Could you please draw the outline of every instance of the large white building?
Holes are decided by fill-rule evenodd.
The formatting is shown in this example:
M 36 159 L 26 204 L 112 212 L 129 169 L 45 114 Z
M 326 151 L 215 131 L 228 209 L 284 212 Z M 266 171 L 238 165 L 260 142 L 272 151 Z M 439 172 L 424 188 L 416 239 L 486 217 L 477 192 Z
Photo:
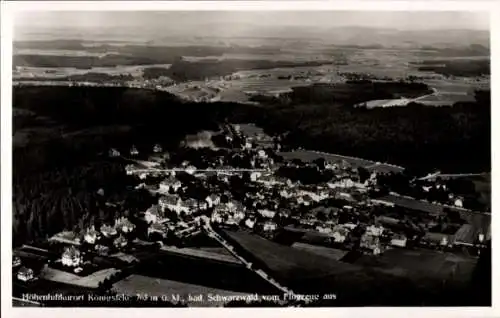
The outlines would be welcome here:
M 85 233 L 84 235 L 84 239 L 87 243 L 91 244 L 95 244 L 97 240 L 99 237 L 99 232 L 95 230 L 95 228 L 93 224 Z
M 81 254 L 79 250 L 73 246 L 70 246 L 64 250 L 61 260 L 62 264 L 66 266 L 74 267 L 78 266 L 81 262 Z
M 29 281 L 34 279 L 34 272 L 31 268 L 23 267 L 18 271 L 17 276 L 17 278 L 22 281 Z

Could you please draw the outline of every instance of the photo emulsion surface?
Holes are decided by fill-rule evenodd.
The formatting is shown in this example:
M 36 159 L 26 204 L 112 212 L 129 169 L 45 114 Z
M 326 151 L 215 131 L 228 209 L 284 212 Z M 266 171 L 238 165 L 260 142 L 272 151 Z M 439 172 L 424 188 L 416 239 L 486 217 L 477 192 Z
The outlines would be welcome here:
M 25 12 L 15 15 L 13 54 L 13 221 L 12 294 L 14 306 L 73 307 L 292 307 L 400 306 L 491 306 L 491 206 L 490 37 L 488 13 L 460 12 L 217 11 L 83 12 Z

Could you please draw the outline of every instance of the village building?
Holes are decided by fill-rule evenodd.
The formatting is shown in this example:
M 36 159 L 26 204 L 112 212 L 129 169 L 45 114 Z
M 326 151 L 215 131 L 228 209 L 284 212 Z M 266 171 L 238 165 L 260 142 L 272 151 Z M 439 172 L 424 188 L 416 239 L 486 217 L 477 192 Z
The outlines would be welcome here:
M 407 241 L 407 239 L 405 235 L 395 235 L 391 240 L 390 244 L 391 246 L 400 247 L 406 247 Z
M 160 144 L 155 144 L 153 148 L 153 152 L 156 153 L 162 152 L 163 149 L 162 148 Z
M 80 252 L 76 247 L 72 246 L 65 248 L 61 258 L 61 261 L 63 265 L 71 267 L 77 267 L 82 261 L 82 257 Z
M 162 181 L 159 188 L 161 192 L 169 193 L 172 188 L 172 191 L 176 192 L 182 187 L 182 183 L 174 177 L 172 176 Z
M 337 230 L 336 230 L 332 233 L 331 238 L 335 243 L 341 243 L 345 242 L 347 235 L 346 231 L 341 229 Z
M 190 165 L 186 167 L 185 172 L 191 175 L 192 175 L 196 172 L 197 168 L 195 166 L 191 165 Z
M 346 223 L 341 225 L 343 226 L 343 227 L 348 229 L 351 230 L 355 229 L 357 226 L 356 224 L 352 223 Z
M 463 200 L 460 198 L 455 198 L 454 203 L 455 206 L 461 208 L 463 208 Z
M 120 156 L 120 152 L 116 149 L 115 148 L 111 148 L 109 151 L 109 156 L 112 157 L 118 157 Z
M 95 244 L 99 237 L 100 236 L 98 231 L 95 230 L 95 226 L 93 224 L 91 227 L 87 229 L 84 235 L 84 241 L 90 244 Z
M 277 228 L 277 224 L 275 222 L 269 221 L 267 221 L 263 223 L 263 228 L 262 226 L 263 231 L 267 232 L 271 232 L 276 230 Z
M 280 196 L 287 199 L 291 198 L 295 196 L 295 193 L 292 191 L 286 190 L 288 189 L 284 189 L 279 192 Z
M 215 223 L 223 223 L 227 218 L 228 212 L 229 214 L 227 207 L 225 206 L 219 205 L 221 206 L 217 206 L 212 213 L 211 217 L 211 221 Z
M 100 230 L 104 237 L 111 237 L 116 235 L 117 233 L 117 232 L 116 228 L 110 225 L 104 224 L 103 224 L 100 229 Z
M 245 212 L 241 210 L 236 210 L 232 215 L 232 221 L 233 219 L 236 223 L 240 223 L 246 216 Z
M 23 267 L 20 268 L 17 274 L 17 278 L 22 281 L 27 282 L 32 280 L 35 278 L 33 269 L 29 268 L 23 266 Z
M 248 229 L 253 229 L 255 225 L 255 220 L 251 219 L 246 219 L 244 223 L 246 227 L 250 228 Z
M 168 229 L 165 224 L 156 223 L 152 223 L 148 228 L 147 233 L 150 238 L 151 238 L 154 233 L 161 235 L 161 237 L 165 238 L 167 234 L 168 230 Z
M 134 165 L 130 164 L 128 164 L 127 166 L 126 164 L 125 170 L 127 175 L 133 175 L 136 169 Z
M 380 240 L 378 236 L 374 236 L 366 233 L 361 237 L 360 247 L 367 250 L 371 252 L 372 254 L 377 255 L 381 253 L 381 247 Z
M 12 267 L 16 267 L 21 265 L 21 258 L 17 256 L 14 256 L 13 259 L 12 263 Z
M 374 236 L 381 236 L 384 231 L 384 228 L 381 226 L 380 226 L 371 225 L 366 228 L 366 234 Z
M 312 204 L 314 200 L 313 199 L 309 194 L 304 194 L 306 195 L 298 196 L 297 197 L 297 201 L 296 199 L 297 204 L 301 204 L 305 206 L 308 206 Z
M 116 238 L 113 242 L 114 246 L 118 248 L 122 248 L 126 246 L 127 246 L 128 242 L 126 238 L 121 235 L 120 236 Z
M 132 146 L 130 150 L 130 155 L 135 156 L 139 154 L 139 153 L 138 149 L 134 146 Z
M 448 245 L 449 241 L 448 234 L 432 232 L 427 232 L 423 238 L 422 241 L 432 246 L 439 246 L 444 247 Z
M 165 216 L 163 212 L 158 206 L 159 205 L 152 205 L 151 207 L 147 209 L 144 215 L 145 220 L 148 224 L 153 223 L 161 223 L 165 221 L 166 220 Z
M 219 196 L 215 194 L 212 194 L 208 196 L 207 197 L 205 200 L 210 208 L 217 206 L 220 202 L 220 198 Z
M 250 175 L 250 179 L 252 182 L 256 182 L 262 175 L 262 172 L 256 171 L 252 171 Z
M 99 244 L 96 244 L 94 248 L 99 255 L 108 255 L 109 251 L 110 250 L 108 246 Z
M 277 212 L 266 209 L 261 209 L 257 212 L 262 216 L 266 218 L 273 219 Z
M 115 220 L 115 228 L 119 230 L 124 233 L 128 233 L 132 232 L 135 228 L 135 224 L 134 224 L 128 220 L 130 219 L 124 217 L 118 218 L 120 219 Z
M 160 208 L 164 211 L 168 209 L 175 211 L 179 214 L 178 208 L 179 210 L 181 200 L 179 196 L 175 195 L 167 194 L 168 195 L 161 196 L 159 199 L 158 204 Z

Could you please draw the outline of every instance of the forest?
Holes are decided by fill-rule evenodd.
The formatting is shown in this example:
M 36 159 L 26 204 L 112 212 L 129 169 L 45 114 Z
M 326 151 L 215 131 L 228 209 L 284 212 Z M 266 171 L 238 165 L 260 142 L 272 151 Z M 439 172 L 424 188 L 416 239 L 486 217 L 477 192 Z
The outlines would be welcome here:
M 168 70 L 168 75 L 166 75 L 176 81 L 199 80 L 203 80 L 208 77 L 212 77 L 230 75 L 238 71 L 247 70 L 270 69 L 291 67 L 314 66 L 319 66 L 331 63 L 327 61 L 309 61 L 305 62 L 285 61 L 259 60 L 225 59 L 223 60 L 202 60 L 195 62 L 191 62 L 180 60 L 174 62 Z
M 263 128 L 272 135 L 285 133 L 283 142 L 289 146 L 341 154 L 400 165 L 410 169 L 427 172 L 435 170 L 457 173 L 465 171 L 480 172 L 490 171 L 491 137 L 490 126 L 490 91 L 476 91 L 476 102 L 457 102 L 453 106 L 429 107 L 414 102 L 405 107 L 377 108 L 372 109 L 354 108 L 351 101 L 364 99 L 362 90 L 352 90 L 353 97 L 349 95 L 336 100 L 335 93 L 325 93 L 321 90 L 316 94 L 314 88 L 296 90 L 292 93 L 293 98 L 285 97 L 265 100 L 266 110 L 261 116 L 254 117 L 254 123 Z
M 490 58 L 480 59 L 473 59 L 461 58 L 459 59 L 454 59 L 424 60 L 418 68 L 419 71 L 425 71 L 438 73 L 448 77 L 455 76 L 472 77 L 490 75 Z

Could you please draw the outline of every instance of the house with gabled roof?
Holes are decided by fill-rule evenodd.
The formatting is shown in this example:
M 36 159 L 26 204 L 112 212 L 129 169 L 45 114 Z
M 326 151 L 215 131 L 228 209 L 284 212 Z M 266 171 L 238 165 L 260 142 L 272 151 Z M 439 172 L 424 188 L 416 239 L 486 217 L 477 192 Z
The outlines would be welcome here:
M 158 205 L 152 205 L 151 207 L 147 209 L 144 215 L 144 217 L 147 223 L 161 223 L 165 220 L 165 216 L 162 209 L 160 209 Z
M 220 196 L 219 196 L 215 194 L 212 194 L 208 196 L 207 197 L 205 200 L 208 204 L 209 208 L 214 207 L 220 203 Z
M 17 273 L 17 278 L 22 281 L 27 282 L 35 279 L 33 269 L 23 266 L 22 266 Z
M 95 244 L 98 239 L 99 239 L 100 235 L 100 233 L 99 232 L 95 230 L 95 226 L 93 225 L 85 231 L 84 236 L 84 241 L 90 244 Z
M 160 191 L 163 192 L 168 193 L 170 190 L 171 189 L 175 192 L 176 192 L 182 187 L 182 183 L 179 180 L 172 176 L 170 176 L 170 177 L 164 180 L 160 183 Z
M 135 226 L 129 219 L 125 217 L 121 217 L 121 218 L 115 220 L 115 228 L 119 230 L 124 233 L 128 233 L 132 232 L 135 228 Z
M 101 233 L 106 237 L 111 237 L 116 235 L 117 233 L 117 231 L 115 227 L 110 225 L 104 224 L 103 224 L 100 229 Z
M 82 261 L 82 257 L 79 249 L 72 245 L 72 246 L 65 248 L 65 249 L 62 255 L 61 260 L 62 264 L 66 266 L 74 267 L 78 266 L 81 262 Z

